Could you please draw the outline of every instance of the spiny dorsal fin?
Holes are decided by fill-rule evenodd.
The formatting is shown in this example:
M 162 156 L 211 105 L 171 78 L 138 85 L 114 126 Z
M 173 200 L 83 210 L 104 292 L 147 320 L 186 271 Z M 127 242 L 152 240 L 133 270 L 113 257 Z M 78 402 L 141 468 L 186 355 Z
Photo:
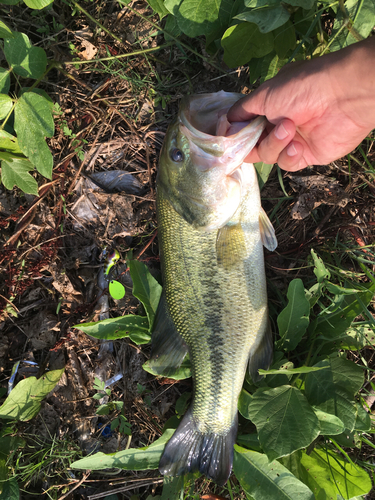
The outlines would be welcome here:
M 243 261 L 246 257 L 245 235 L 240 222 L 236 224 L 228 224 L 219 230 L 217 236 L 216 247 L 217 259 L 218 265 L 228 269 L 239 262 Z
M 159 304 L 154 322 L 151 340 L 151 357 L 147 365 L 152 368 L 153 372 L 168 377 L 168 374 L 176 370 L 181 364 L 187 353 L 187 347 L 182 338 L 176 330 L 171 317 L 167 309 L 165 293 L 163 291 Z
M 268 250 L 273 251 L 277 248 L 277 240 L 275 235 L 275 231 L 272 224 L 263 208 L 262 207 L 259 216 L 259 224 L 262 243 Z

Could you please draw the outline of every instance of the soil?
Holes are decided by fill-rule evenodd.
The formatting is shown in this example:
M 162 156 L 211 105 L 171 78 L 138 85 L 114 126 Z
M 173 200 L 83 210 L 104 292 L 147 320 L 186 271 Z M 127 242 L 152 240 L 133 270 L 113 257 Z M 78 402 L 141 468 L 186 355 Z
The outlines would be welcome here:
M 61 114 L 56 117 L 56 135 L 48 142 L 56 160 L 51 182 L 39 176 L 40 197 L 25 195 L 16 189 L 10 192 L 0 186 L 0 384 L 6 390 L 14 364 L 21 361 L 17 379 L 64 367 L 64 374 L 54 391 L 43 401 L 40 413 L 31 421 L 20 424 L 19 431 L 27 441 L 23 460 L 29 460 L 35 449 L 42 450 L 55 442 L 57 447 L 69 450 L 71 462 L 94 450 L 110 453 L 130 447 L 147 446 L 160 436 L 165 422 L 175 414 L 174 405 L 181 393 L 191 389 L 191 382 L 155 378 L 141 369 L 149 354 L 149 346 L 137 346 L 126 338 L 109 345 L 87 336 L 73 325 L 98 320 L 104 309 L 97 277 L 103 264 L 101 257 L 104 248 L 115 248 L 122 254 L 117 270 L 126 289 L 125 299 L 115 301 L 104 291 L 108 301 L 107 315 L 114 317 L 141 311 L 139 303 L 131 294 L 131 280 L 125 264 L 126 257 L 131 254 L 148 265 L 155 276 L 160 277 L 155 210 L 155 183 L 159 153 L 166 128 L 177 110 L 179 98 L 188 93 L 227 91 L 248 92 L 246 70 L 231 73 L 223 64 L 221 71 L 190 56 L 185 56 L 175 47 L 170 46 L 149 55 L 120 59 L 109 64 L 64 65 L 63 71 L 53 70 L 40 85 L 61 108 Z M 272 287 L 284 293 L 290 280 L 296 277 L 311 279 L 311 270 L 304 269 L 311 247 L 334 262 L 334 242 L 341 241 L 348 247 L 366 248 L 361 255 L 372 261 L 372 250 L 367 247 L 375 242 L 375 181 L 364 173 L 362 154 L 356 153 L 359 164 L 354 162 L 350 170 L 346 158 L 330 165 L 310 168 L 299 174 L 282 173 L 283 185 L 275 168 L 262 192 L 265 209 L 273 216 L 279 244 L 277 252 L 266 255 L 268 279 L 272 285 L 270 293 L 271 309 L 278 310 L 279 300 Z M 22 7 L 8 7 L 10 28 L 26 32 L 32 41 L 45 49 L 49 57 L 62 62 L 115 55 L 164 44 L 162 36 L 149 36 L 152 26 L 126 9 L 106 2 L 87 5 L 89 12 L 124 42 L 119 43 L 79 12 L 72 18 L 70 7 L 57 0 L 45 16 L 46 27 L 60 23 L 64 28 L 49 36 L 36 32 L 41 20 Z M 156 471 L 143 472 L 115 471 L 91 474 L 69 469 L 63 459 L 57 459 L 22 482 L 22 499 L 41 498 L 79 499 L 102 498 L 118 490 L 118 498 L 145 498 L 161 492 L 160 476 Z M 126 418 L 131 426 L 131 438 L 115 431 L 104 437 L 102 430 L 115 416 L 97 416 L 98 401 L 93 398 L 95 376 L 105 381 L 117 374 L 123 377 L 113 385 L 111 399 L 124 401 Z M 107 192 L 88 179 L 94 173 L 106 173 L 116 170 L 132 175 L 134 185 L 131 192 Z M 364 142 L 369 162 L 375 162 L 373 140 Z M 133 8 L 148 16 L 151 12 L 145 2 L 132 2 Z M 213 485 L 201 480 L 201 494 L 215 493 Z M 355 263 L 342 257 L 348 270 L 356 268 Z

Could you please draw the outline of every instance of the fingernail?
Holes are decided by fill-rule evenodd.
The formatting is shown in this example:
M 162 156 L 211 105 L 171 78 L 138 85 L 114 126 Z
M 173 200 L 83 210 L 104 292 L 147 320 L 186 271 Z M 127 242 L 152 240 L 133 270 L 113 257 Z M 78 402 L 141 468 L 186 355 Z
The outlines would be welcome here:
M 291 143 L 288 147 L 286 151 L 288 156 L 293 156 L 297 155 L 298 152 L 297 151 L 293 143 Z
M 275 134 L 276 138 L 280 140 L 284 140 L 289 134 L 285 128 L 282 123 L 279 123 L 276 128 L 275 130 Z

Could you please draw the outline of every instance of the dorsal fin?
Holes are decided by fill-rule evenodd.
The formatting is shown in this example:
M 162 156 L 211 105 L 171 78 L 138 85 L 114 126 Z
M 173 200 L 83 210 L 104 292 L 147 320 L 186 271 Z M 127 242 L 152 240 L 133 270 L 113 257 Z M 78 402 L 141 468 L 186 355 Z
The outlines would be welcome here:
M 268 250 L 273 251 L 277 248 L 277 240 L 275 235 L 275 231 L 272 224 L 263 208 L 262 207 L 259 216 L 259 223 L 261 238 L 263 244 Z

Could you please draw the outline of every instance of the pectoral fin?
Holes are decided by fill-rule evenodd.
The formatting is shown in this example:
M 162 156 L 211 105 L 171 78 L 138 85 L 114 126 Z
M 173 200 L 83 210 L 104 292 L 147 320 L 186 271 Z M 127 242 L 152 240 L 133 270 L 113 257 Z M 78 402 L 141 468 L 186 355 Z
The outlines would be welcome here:
M 217 261 L 219 266 L 229 269 L 234 265 L 246 258 L 246 252 L 245 237 L 243 229 L 240 223 L 228 225 L 226 225 L 218 231 L 216 245 Z
M 168 377 L 168 374 L 174 372 L 181 364 L 187 353 L 187 347 L 182 338 L 177 331 L 170 316 L 166 306 L 166 299 L 165 294 L 163 291 L 154 322 L 154 326 L 151 339 L 151 357 L 148 364 L 154 372 L 160 375 Z
M 275 235 L 275 231 L 272 224 L 263 208 L 262 207 L 259 216 L 259 222 L 261 238 L 263 244 L 268 250 L 273 251 L 277 248 L 277 240 Z
M 266 329 L 263 337 L 260 343 L 255 351 L 250 353 L 249 362 L 249 372 L 252 379 L 255 384 L 261 381 L 263 377 L 258 372 L 259 368 L 267 370 L 271 364 L 273 355 L 273 344 L 272 333 L 270 325 L 269 320 L 268 320 Z

